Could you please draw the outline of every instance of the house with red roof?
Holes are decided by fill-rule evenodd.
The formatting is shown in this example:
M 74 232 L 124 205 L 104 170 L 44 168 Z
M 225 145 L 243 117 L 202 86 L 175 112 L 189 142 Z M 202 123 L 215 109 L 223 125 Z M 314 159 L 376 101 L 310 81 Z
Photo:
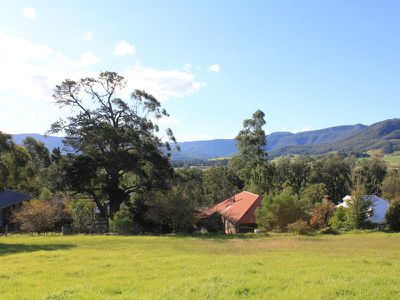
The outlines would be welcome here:
M 233 234 L 249 232 L 253 232 L 256 227 L 257 227 L 255 213 L 256 208 L 261 207 L 262 201 L 262 196 L 245 191 L 236 194 L 212 207 L 200 212 L 199 218 L 209 218 L 216 215 L 220 216 L 222 220 L 224 232 L 227 234 Z

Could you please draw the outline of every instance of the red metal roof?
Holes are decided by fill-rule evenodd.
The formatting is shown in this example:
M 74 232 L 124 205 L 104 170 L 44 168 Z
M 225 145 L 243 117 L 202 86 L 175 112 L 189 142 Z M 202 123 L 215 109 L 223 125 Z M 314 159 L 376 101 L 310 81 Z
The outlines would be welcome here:
M 235 195 L 200 213 L 198 217 L 208 217 L 212 215 L 217 212 L 234 224 L 252 224 L 256 223 L 255 213 L 255 209 L 261 205 L 262 196 L 245 191 Z

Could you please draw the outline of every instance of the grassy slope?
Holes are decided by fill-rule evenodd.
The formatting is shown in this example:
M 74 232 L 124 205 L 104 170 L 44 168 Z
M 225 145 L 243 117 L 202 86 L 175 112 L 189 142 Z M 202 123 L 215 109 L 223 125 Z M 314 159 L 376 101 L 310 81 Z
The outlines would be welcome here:
M 24 236 L 0 237 L 0 299 L 188 299 L 218 298 L 223 299 L 248 298 L 259 299 L 335 299 L 340 298 L 377 299 L 395 299 L 400 293 L 400 234 L 371 233 L 367 234 L 349 234 L 338 236 L 304 237 L 276 236 L 258 238 L 212 239 L 189 237 L 114 237 L 98 236 L 46 237 L 30 237 Z

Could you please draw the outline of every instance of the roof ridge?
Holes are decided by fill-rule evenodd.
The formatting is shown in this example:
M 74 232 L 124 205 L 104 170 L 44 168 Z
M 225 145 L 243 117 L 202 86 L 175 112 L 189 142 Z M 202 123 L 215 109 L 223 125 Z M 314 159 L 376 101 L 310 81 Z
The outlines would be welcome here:
M 242 191 L 243 194 L 243 192 L 246 193 L 251 194 L 259 197 L 260 195 L 247 191 Z

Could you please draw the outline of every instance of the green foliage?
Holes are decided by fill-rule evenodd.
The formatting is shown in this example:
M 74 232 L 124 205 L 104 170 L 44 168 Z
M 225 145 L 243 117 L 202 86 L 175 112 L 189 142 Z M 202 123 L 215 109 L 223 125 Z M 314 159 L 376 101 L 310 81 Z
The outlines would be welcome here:
M 354 158 L 344 156 L 340 155 L 330 155 L 317 160 L 313 165 L 311 175 L 311 183 L 323 183 L 327 190 L 327 194 L 331 196 L 334 202 L 336 203 L 345 196 L 349 193 L 352 185 L 351 178 L 351 170 L 354 163 Z
M 267 161 L 266 143 L 267 144 L 265 132 L 262 127 L 266 124 L 264 117 L 266 115 L 258 109 L 253 115 L 251 119 L 247 119 L 243 121 L 243 128 L 236 137 L 238 152 L 230 161 L 230 165 L 231 167 L 245 184 L 245 189 L 257 193 L 267 193 L 271 190 L 272 182 L 272 170 Z
M 383 197 L 384 197 L 390 200 L 393 200 L 400 197 L 400 171 L 395 169 L 389 172 L 385 178 L 382 184 Z
M 262 207 L 256 210 L 256 215 L 257 223 L 258 227 L 265 230 L 269 230 L 286 231 L 287 225 L 292 223 L 300 219 L 305 219 L 306 215 L 302 208 L 300 203 L 297 197 L 291 189 L 286 189 L 280 194 L 276 196 L 266 195 L 263 198 Z
M 95 206 L 91 200 L 86 198 L 77 197 L 69 201 L 68 206 L 73 222 L 73 226 L 76 232 L 83 233 L 90 233 L 93 229 L 94 212 Z
M 386 165 L 383 161 L 376 158 L 372 160 L 363 160 L 359 161 L 358 165 L 353 171 L 353 184 L 362 186 L 368 195 L 376 194 L 380 194 L 382 189 L 382 183 L 387 173 L 387 169 Z
M 134 222 L 132 212 L 131 214 L 130 208 L 127 204 L 122 204 L 120 210 L 116 213 L 115 214 L 111 220 L 110 218 L 109 227 L 111 232 L 114 232 L 120 234 L 137 234 L 141 232 L 141 230 L 137 223 Z
M 352 229 L 352 227 L 348 219 L 348 209 L 347 209 L 343 207 L 339 207 L 335 209 L 335 210 L 332 217 L 330 218 L 329 223 L 329 224 L 332 228 L 333 229 L 337 231 L 344 230 L 348 230 Z
M 391 202 L 388 210 L 385 216 L 385 221 L 391 231 L 400 231 L 400 198 L 397 198 Z
M 302 190 L 300 200 L 305 210 L 311 215 L 314 211 L 315 206 L 316 204 L 321 202 L 325 195 L 327 195 L 327 190 L 325 184 L 321 183 L 316 183 L 318 184 L 311 184 L 306 187 L 306 188 Z
M 208 205 L 211 205 L 222 201 L 230 197 L 237 192 L 240 191 L 243 186 L 241 181 L 238 177 L 230 168 L 224 167 L 213 167 L 204 171 L 203 179 L 203 183 L 205 203 Z
M 173 172 L 168 159 L 171 149 L 170 143 L 163 143 L 157 133 L 160 128 L 152 121 L 169 115 L 154 97 L 141 90 L 136 90 L 131 93 L 129 100 L 122 100 L 122 91 L 126 86 L 126 80 L 115 72 L 101 72 L 97 78 L 84 78 L 79 81 L 65 80 L 55 88 L 53 97 L 59 106 L 74 109 L 78 113 L 52 124 L 50 132 L 54 133 L 65 132 L 66 136 L 64 142 L 75 150 L 75 154 L 69 154 L 62 163 L 65 176 L 65 184 L 73 191 L 86 195 L 94 201 L 104 217 L 111 217 L 118 211 L 121 204 L 128 201 L 131 193 L 143 193 L 151 189 L 168 189 L 169 180 Z M 171 141 L 176 142 L 171 130 L 167 129 L 166 134 Z M 105 202 L 109 203 L 109 212 L 105 207 Z
M 329 226 L 329 221 L 333 215 L 335 210 L 335 206 L 331 201 L 327 199 L 323 199 L 322 202 L 315 203 L 315 205 L 313 213 L 311 217 L 310 223 L 311 227 L 317 229 L 321 229 L 325 228 Z
M 349 201 L 348 212 L 348 221 L 352 229 L 363 229 L 367 227 L 370 210 L 371 201 L 364 195 L 366 195 L 364 187 L 358 185 L 352 192 L 351 196 L 351 200 Z
M 296 234 L 302 235 L 306 235 L 311 233 L 313 230 L 309 224 L 305 221 L 300 219 L 295 222 L 288 225 L 287 227 L 289 232 Z

